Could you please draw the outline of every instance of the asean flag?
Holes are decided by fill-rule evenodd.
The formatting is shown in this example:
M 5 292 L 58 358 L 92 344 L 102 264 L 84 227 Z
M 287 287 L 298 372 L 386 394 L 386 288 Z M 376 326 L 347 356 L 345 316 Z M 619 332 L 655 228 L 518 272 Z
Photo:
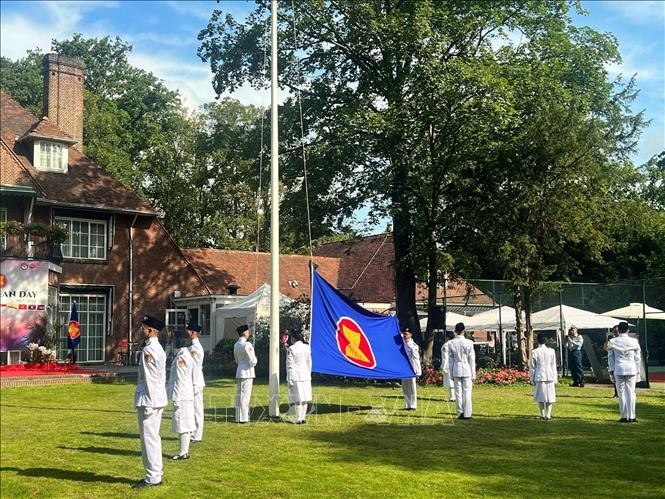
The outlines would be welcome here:
M 81 330 L 80 325 L 78 321 L 78 314 L 76 304 L 74 301 L 72 304 L 70 315 L 70 319 L 68 325 L 68 330 L 67 345 L 69 349 L 74 350 L 76 349 L 80 342 L 80 334 Z
M 396 317 L 376 314 L 366 310 L 339 292 L 314 271 L 313 275 L 311 319 L 311 335 L 312 371 L 320 373 L 351 377 L 382 379 L 411 378 L 415 375 L 406 353 Z

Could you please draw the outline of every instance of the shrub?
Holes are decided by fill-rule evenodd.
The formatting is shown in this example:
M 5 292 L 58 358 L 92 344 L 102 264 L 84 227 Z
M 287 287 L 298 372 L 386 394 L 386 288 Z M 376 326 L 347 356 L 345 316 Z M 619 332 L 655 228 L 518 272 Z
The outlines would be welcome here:
M 528 384 L 530 381 L 528 372 L 518 370 L 513 368 L 504 367 L 500 369 L 478 369 L 476 375 L 476 383 L 481 384 L 494 384 L 499 385 L 522 384 Z
M 495 369 L 496 367 L 496 363 L 495 359 L 489 356 L 482 356 L 477 359 L 476 364 L 477 368 L 482 369 Z
M 423 370 L 423 372 L 419 380 L 419 383 L 424 386 L 428 386 L 432 385 L 437 386 L 443 384 L 443 374 L 432 366 L 426 366 Z

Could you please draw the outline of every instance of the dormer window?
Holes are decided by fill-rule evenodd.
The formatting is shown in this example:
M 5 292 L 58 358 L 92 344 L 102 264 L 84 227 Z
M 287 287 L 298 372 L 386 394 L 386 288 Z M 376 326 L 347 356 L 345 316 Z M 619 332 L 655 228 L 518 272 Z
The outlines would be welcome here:
M 41 171 L 48 171 L 66 173 L 68 170 L 68 145 L 60 142 L 44 140 L 34 140 L 34 164 L 35 168 Z

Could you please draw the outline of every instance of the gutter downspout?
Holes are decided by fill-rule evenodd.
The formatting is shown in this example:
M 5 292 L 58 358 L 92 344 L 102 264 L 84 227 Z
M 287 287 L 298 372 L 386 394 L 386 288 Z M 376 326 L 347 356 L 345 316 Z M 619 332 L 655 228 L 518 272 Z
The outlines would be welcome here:
M 132 365 L 132 336 L 133 314 L 133 232 L 135 223 L 137 219 L 138 215 L 134 215 L 134 217 L 128 228 L 128 252 L 129 256 L 128 277 L 128 332 L 127 361 L 127 365 Z

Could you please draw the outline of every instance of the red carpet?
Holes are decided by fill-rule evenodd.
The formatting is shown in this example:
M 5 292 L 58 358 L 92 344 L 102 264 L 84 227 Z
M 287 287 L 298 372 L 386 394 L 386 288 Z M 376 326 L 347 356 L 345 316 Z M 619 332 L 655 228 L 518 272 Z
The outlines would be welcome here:
M 77 365 L 52 362 L 45 364 L 29 364 L 7 365 L 0 366 L 0 377 L 22 377 L 45 376 L 59 376 L 73 374 L 87 374 L 102 373 L 106 371 L 99 370 L 83 369 Z

